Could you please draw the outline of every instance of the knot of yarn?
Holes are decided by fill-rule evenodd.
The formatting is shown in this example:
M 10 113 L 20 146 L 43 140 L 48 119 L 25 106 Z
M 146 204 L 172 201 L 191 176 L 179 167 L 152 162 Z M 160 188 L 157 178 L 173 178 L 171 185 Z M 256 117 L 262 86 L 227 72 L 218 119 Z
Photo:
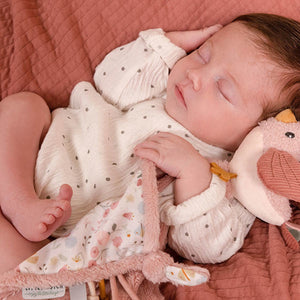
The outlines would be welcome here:
M 142 270 L 143 273 L 145 277 L 149 280 L 154 283 L 166 282 L 167 280 L 165 271 L 166 267 L 166 266 L 174 264 L 173 260 L 168 254 L 161 251 L 156 251 L 158 252 L 152 252 L 146 255 L 144 259 Z

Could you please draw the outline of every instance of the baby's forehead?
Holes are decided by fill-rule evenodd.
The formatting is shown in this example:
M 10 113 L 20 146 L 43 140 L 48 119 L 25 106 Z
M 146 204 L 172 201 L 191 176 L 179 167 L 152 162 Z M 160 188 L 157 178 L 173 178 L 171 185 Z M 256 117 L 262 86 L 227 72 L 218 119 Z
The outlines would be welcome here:
M 272 60 L 271 56 L 267 50 L 264 43 L 264 39 L 262 35 L 255 31 L 249 28 L 241 22 L 234 22 L 226 25 L 221 29 L 209 38 L 206 41 L 202 46 L 211 45 L 216 52 L 225 52 L 223 51 L 231 52 L 236 54 L 235 58 L 238 60 L 242 60 L 245 58 L 244 54 L 250 53 L 254 56 L 261 60 L 263 59 L 271 61 Z
M 242 39 L 254 37 L 259 36 L 259 34 L 255 32 L 242 23 L 240 22 L 232 22 L 225 25 L 217 32 L 208 39 L 209 40 L 216 40 L 222 38 L 228 39 L 232 39 L 232 38 L 236 39 L 240 37 Z

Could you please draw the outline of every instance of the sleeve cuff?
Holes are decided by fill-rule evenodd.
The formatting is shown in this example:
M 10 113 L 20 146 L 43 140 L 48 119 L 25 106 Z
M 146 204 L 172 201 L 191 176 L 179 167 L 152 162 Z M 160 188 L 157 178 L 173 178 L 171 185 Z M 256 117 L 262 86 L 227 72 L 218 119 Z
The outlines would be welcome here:
M 226 190 L 226 183 L 213 173 L 212 178 L 209 188 L 204 191 L 200 194 L 191 198 L 177 206 L 175 206 L 171 200 L 166 200 L 161 206 L 160 210 L 161 220 L 167 225 L 178 225 L 186 223 L 202 215 L 218 205 L 219 202 L 225 198 Z
M 158 53 L 170 69 L 174 66 L 177 61 L 183 57 L 186 56 L 186 52 L 181 48 L 172 43 L 165 35 L 163 30 L 161 29 L 152 29 L 144 31 L 143 31 L 139 33 L 139 36 L 144 40 L 146 44 L 150 47 L 157 53 Z

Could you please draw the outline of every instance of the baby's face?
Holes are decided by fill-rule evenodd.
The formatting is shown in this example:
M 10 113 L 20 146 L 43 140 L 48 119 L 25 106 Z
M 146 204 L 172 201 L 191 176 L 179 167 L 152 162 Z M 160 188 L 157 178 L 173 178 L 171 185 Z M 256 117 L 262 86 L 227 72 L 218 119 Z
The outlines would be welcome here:
M 278 68 L 258 49 L 250 37 L 252 33 L 242 23 L 236 22 L 226 26 L 209 39 L 198 49 L 189 55 L 178 61 L 172 70 L 168 79 L 167 90 L 166 110 L 169 115 L 184 126 L 194 135 L 205 142 L 231 151 L 235 150 L 252 127 L 256 125 L 267 103 L 278 100 L 279 90 L 278 81 L 274 75 Z

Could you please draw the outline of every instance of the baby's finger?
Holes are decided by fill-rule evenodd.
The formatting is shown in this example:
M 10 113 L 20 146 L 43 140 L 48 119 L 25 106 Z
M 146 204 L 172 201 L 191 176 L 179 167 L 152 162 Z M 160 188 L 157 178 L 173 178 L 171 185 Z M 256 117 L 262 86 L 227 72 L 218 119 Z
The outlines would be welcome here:
M 145 148 L 149 148 L 158 149 L 159 148 L 161 144 L 159 140 L 156 138 L 149 137 L 149 138 L 137 145 L 136 146 L 134 149 L 135 152 L 136 150 L 137 149 Z
M 222 24 L 217 24 L 215 25 L 203 28 L 199 30 L 198 31 L 198 35 L 197 46 L 195 48 L 199 47 L 201 45 L 224 26 L 220 25 Z
M 171 143 L 169 142 L 175 141 L 180 137 L 171 133 L 165 132 L 161 132 L 159 133 L 151 136 L 145 141 L 154 142 L 152 143 L 162 144 L 166 145 L 166 143 Z
M 205 28 L 201 29 L 202 33 L 204 36 L 206 35 L 210 36 L 214 34 L 222 28 L 224 27 L 220 24 L 216 24 L 208 27 L 203 27 Z
M 163 132 L 164 131 L 157 133 L 158 134 L 151 136 L 153 137 L 164 138 L 168 138 L 175 137 L 176 135 L 172 133 L 168 132 Z
M 152 148 L 136 147 L 134 152 L 135 154 L 136 155 L 141 158 L 147 159 L 151 161 L 156 164 L 158 163 L 160 155 L 158 151 Z

